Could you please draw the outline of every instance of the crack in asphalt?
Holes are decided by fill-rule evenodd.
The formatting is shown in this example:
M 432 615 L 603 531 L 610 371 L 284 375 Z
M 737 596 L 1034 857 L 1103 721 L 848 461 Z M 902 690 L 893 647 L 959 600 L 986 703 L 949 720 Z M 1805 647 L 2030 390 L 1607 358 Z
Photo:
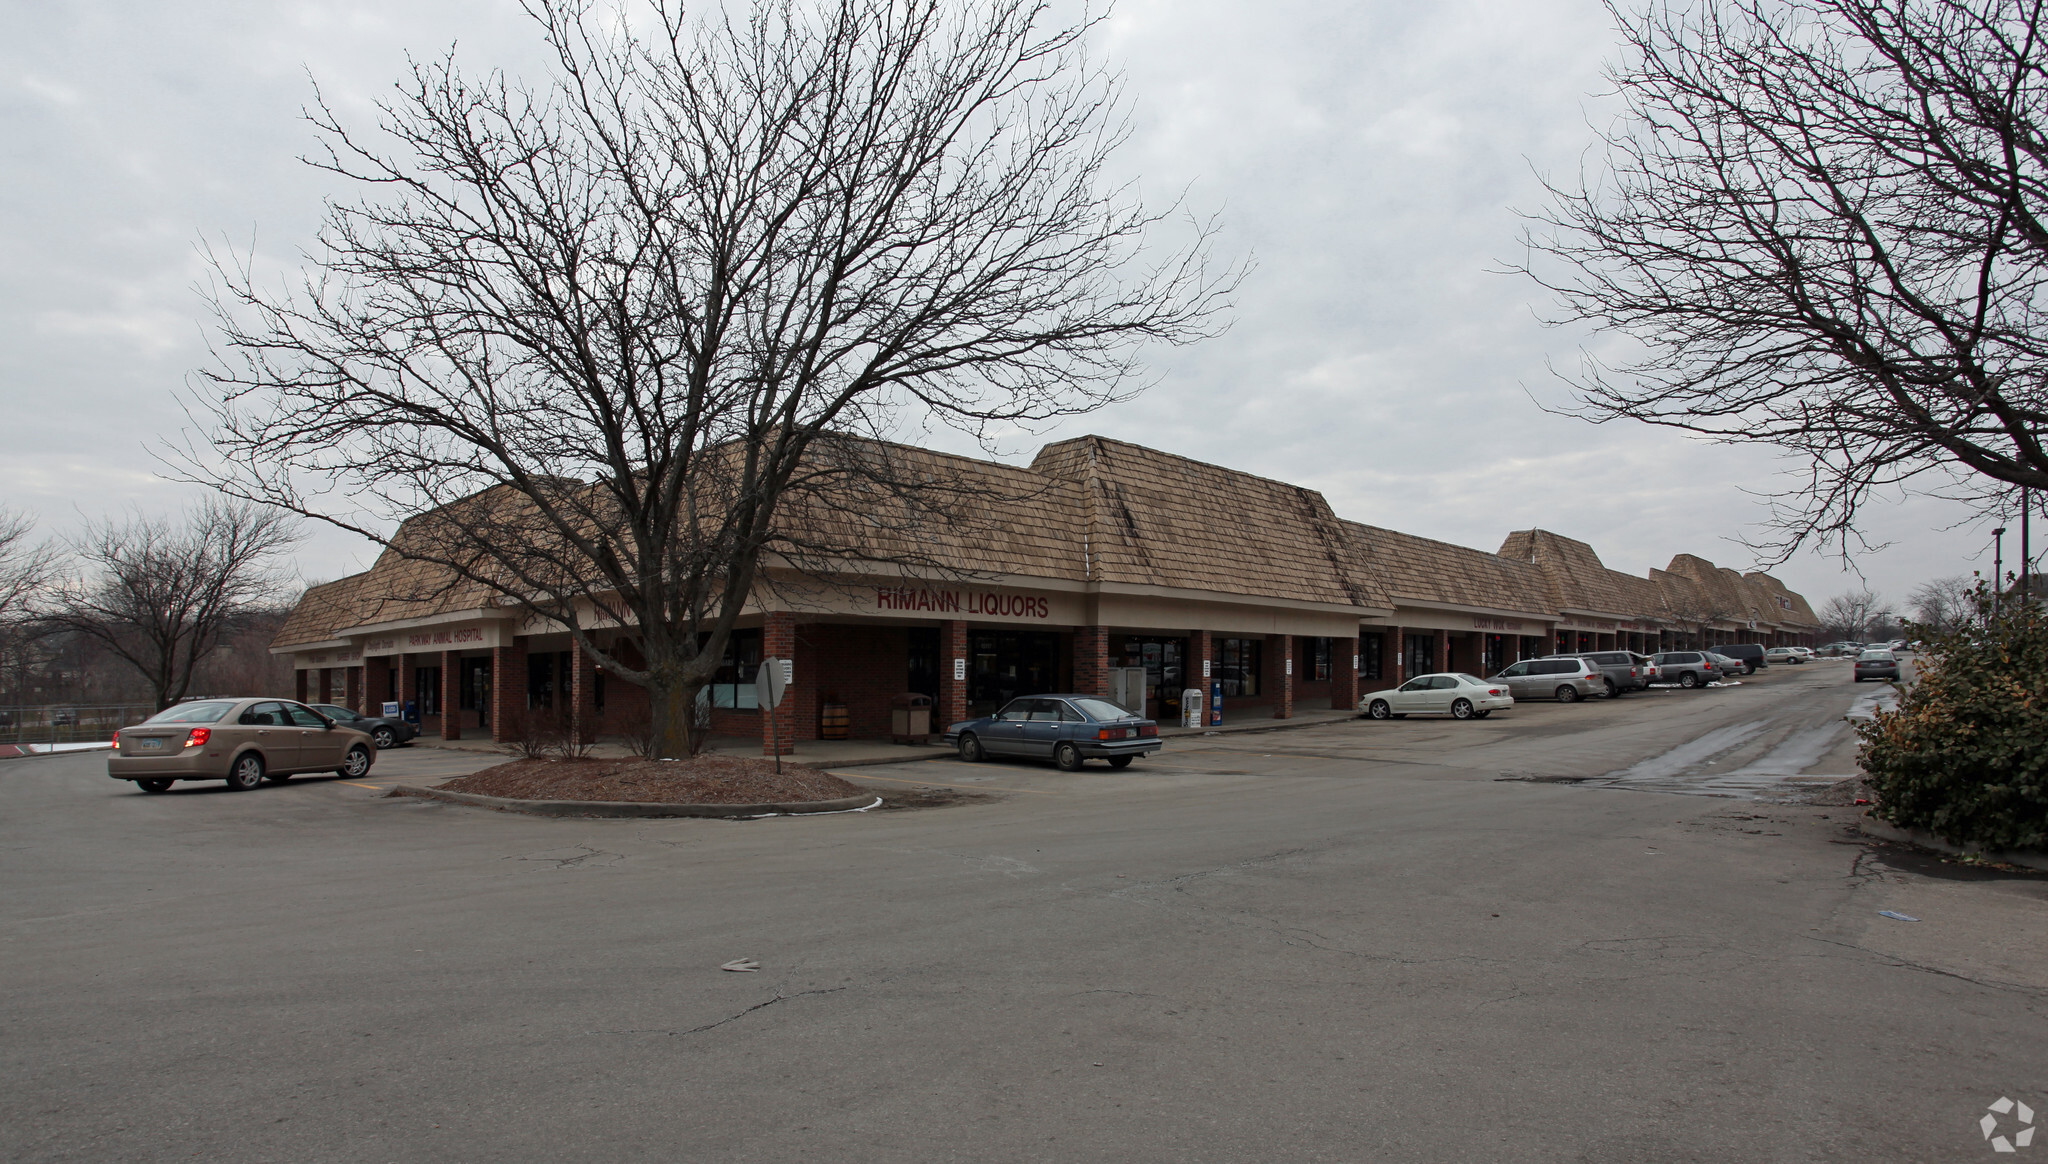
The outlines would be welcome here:
M 723 1019 L 688 1029 L 656 1028 L 604 1029 L 592 1033 L 621 1035 L 642 1034 L 658 1034 L 672 1036 L 702 1033 L 734 1022 L 756 1012 L 785 1001 L 803 997 L 841 992 L 849 987 L 837 987 L 801 991 L 794 994 L 785 995 L 778 990 L 774 997 L 746 1008 Z

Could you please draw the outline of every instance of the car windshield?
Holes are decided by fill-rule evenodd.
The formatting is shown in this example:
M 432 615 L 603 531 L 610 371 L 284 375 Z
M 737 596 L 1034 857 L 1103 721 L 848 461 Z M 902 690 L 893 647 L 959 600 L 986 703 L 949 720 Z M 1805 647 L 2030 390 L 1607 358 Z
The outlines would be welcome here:
M 1121 707 L 1106 700 L 1082 697 L 1071 700 L 1071 704 L 1092 719 L 1098 721 L 1108 721 L 1129 718 L 1132 714 Z
M 1859 659 L 1885 661 L 1890 660 L 1894 657 L 1889 650 L 1866 650 L 1859 655 Z
M 153 716 L 144 722 L 169 724 L 186 723 L 216 723 L 236 705 L 233 701 L 208 701 L 177 705 Z

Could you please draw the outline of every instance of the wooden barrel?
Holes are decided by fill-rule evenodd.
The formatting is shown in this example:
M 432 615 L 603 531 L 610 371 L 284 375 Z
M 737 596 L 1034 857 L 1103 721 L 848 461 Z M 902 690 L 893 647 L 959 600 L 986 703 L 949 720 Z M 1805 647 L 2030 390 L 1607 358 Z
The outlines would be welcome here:
M 850 716 L 846 705 L 826 703 L 821 705 L 820 739 L 829 740 L 842 740 L 849 738 L 850 726 Z

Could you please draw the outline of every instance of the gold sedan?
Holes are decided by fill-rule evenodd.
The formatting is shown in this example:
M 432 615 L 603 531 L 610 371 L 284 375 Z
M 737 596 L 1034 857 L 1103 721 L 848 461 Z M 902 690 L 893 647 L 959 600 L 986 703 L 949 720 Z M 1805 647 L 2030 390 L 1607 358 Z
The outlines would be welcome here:
M 267 779 L 277 783 L 301 773 L 328 772 L 357 779 L 369 773 L 377 751 L 369 735 L 343 726 L 300 703 L 279 699 L 251 698 L 228 700 L 199 700 L 178 705 L 117 733 L 107 766 L 110 778 L 133 781 L 146 792 L 162 793 L 178 780 L 225 780 L 230 790 L 251 790 Z

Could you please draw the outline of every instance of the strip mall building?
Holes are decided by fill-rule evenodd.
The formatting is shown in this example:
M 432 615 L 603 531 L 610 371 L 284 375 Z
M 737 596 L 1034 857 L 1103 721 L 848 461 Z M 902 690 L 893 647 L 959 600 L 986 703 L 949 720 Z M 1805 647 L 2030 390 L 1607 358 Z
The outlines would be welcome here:
M 1361 695 L 1434 670 L 1488 674 L 1518 659 L 1552 652 L 1623 648 L 1641 652 L 1736 642 L 1811 646 L 1820 628 L 1806 600 L 1764 573 L 1742 574 L 1687 554 L 1643 578 L 1608 570 L 1588 544 L 1539 529 L 1513 532 L 1495 554 L 1339 519 L 1319 492 L 1092 435 L 1044 447 L 1028 469 L 917 451 L 1028 502 L 1011 506 L 929 580 L 879 573 L 824 581 L 768 570 L 710 694 L 714 731 L 759 735 L 770 750 L 818 737 L 829 709 L 857 737 L 887 735 L 892 698 L 909 691 L 932 696 L 939 724 L 983 713 L 1015 695 L 1059 691 L 1109 693 L 1111 668 L 1145 668 L 1147 711 L 1172 720 L 1184 688 L 1220 689 L 1224 717 L 1292 717 L 1297 707 L 1357 707 Z M 429 733 L 509 739 L 536 709 L 570 718 L 583 736 L 632 730 L 646 719 L 645 693 L 597 670 L 560 626 L 534 621 L 484 593 L 422 583 L 423 567 L 388 550 L 371 570 L 308 591 L 271 648 L 294 658 L 300 698 L 374 709 L 388 702 L 411 704 Z M 754 668 L 763 656 L 793 659 L 793 687 L 781 706 L 765 716 L 754 703 Z M 632 627 L 599 631 L 600 645 L 637 664 Z

